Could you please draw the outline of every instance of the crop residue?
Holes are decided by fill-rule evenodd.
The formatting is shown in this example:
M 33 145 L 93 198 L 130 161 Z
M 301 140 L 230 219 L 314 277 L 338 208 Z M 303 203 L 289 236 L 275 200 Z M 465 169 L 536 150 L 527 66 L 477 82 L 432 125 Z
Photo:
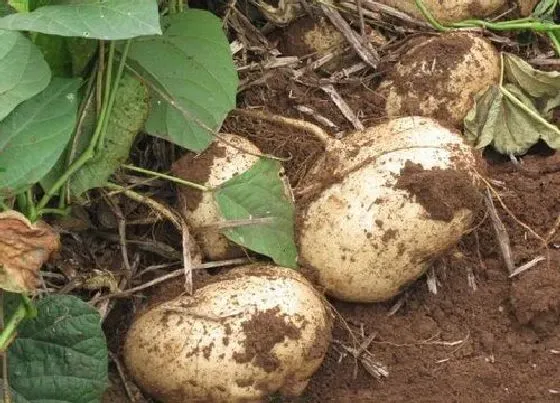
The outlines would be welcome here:
M 422 165 L 407 161 L 402 169 L 395 188 L 405 190 L 421 204 L 428 213 L 431 219 L 448 222 L 453 219 L 455 212 L 466 209 L 475 213 L 480 209 L 482 200 L 481 195 L 473 185 L 467 173 L 451 169 L 434 168 L 430 170 L 425 170 Z
M 285 320 L 285 315 L 281 315 L 278 307 L 255 313 L 251 319 L 242 324 L 242 328 L 246 338 L 244 342 L 245 353 L 235 352 L 232 357 L 236 362 L 241 363 L 253 362 L 256 366 L 261 368 L 267 372 L 274 372 L 279 366 L 279 359 L 272 350 L 276 344 L 284 342 L 286 338 L 293 340 L 298 340 L 301 336 L 301 329 L 290 323 Z

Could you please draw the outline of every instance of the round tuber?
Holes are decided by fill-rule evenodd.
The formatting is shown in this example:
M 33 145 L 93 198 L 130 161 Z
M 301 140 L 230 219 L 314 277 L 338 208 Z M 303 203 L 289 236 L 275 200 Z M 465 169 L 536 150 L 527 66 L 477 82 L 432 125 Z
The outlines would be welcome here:
M 463 20 L 486 17 L 494 13 L 508 4 L 507 0 L 422 0 L 429 12 L 440 22 L 444 23 L 459 22 Z M 415 0 L 379 0 L 380 3 L 393 7 L 418 19 L 424 20 L 424 16 L 416 4 Z
M 443 123 L 456 127 L 461 126 L 464 119 L 474 104 L 474 95 L 499 82 L 500 72 L 500 56 L 493 46 L 483 38 L 470 33 L 453 32 L 436 36 L 415 46 L 403 55 L 386 81 L 381 84 L 382 91 L 386 91 L 386 111 L 389 117 L 412 116 L 423 116 L 432 117 Z
M 128 332 L 124 348 L 125 363 L 138 385 L 153 397 L 165 403 L 180 403 L 194 401 L 229 402 L 251 402 L 262 401 L 271 394 L 277 392 L 287 397 L 298 397 L 322 362 L 331 338 L 331 319 L 330 314 L 320 295 L 303 277 L 293 270 L 273 266 L 253 265 L 234 269 L 199 289 L 191 296 L 182 296 L 156 306 L 139 316 Z
M 313 169 L 307 180 L 307 191 L 298 203 L 297 232 L 300 263 L 312 271 L 315 278 L 328 294 L 344 301 L 359 302 L 374 302 L 386 300 L 396 295 L 408 284 L 423 274 L 433 259 L 455 244 L 470 227 L 480 202 L 480 196 L 474 182 L 474 157 L 459 135 L 428 118 L 409 117 L 394 120 L 352 135 L 337 144 L 333 142 L 326 158 Z
M 172 169 L 173 174 L 185 180 L 197 183 L 212 188 L 219 186 L 233 177 L 249 170 L 259 159 L 260 150 L 246 138 L 232 134 L 221 134 L 223 141 L 218 140 L 207 149 L 199 155 L 187 154 L 174 163 Z M 218 227 L 222 220 L 218 205 L 214 199 L 212 192 L 205 192 L 185 186 L 181 186 L 178 192 L 181 205 L 181 211 L 186 210 L 188 223 L 190 224 L 205 257 L 211 260 L 219 260 L 243 256 L 242 250 L 221 234 Z

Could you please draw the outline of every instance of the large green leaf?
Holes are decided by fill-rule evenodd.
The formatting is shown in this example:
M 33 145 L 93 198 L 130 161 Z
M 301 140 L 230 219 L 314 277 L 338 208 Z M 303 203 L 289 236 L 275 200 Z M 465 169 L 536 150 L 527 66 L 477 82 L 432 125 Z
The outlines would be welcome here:
M 18 12 L 26 12 L 30 11 L 30 9 L 29 0 L 7 0 L 7 4 L 13 8 Z
M 151 82 L 153 86 L 161 89 L 167 96 L 162 98 L 157 93 L 153 92 L 150 114 L 146 127 L 149 134 L 165 138 L 172 142 L 197 152 L 203 151 L 212 142 L 212 135 L 203 125 L 215 130 L 219 129 L 226 115 L 235 105 L 236 92 L 238 80 L 227 39 L 222 30 L 222 22 L 215 16 L 205 11 L 190 9 L 182 13 L 163 18 L 164 35 L 139 38 L 132 43 L 128 56 L 139 65 L 145 78 Z M 169 100 L 176 102 L 177 107 L 170 105 Z
M 0 17 L 16 12 L 16 10 L 12 7 L 6 3 L 0 2 Z
M 53 167 L 68 143 L 75 125 L 78 104 L 77 91 L 80 85 L 80 79 L 67 79 L 55 78 L 43 92 L 18 106 L 4 121 L 0 122 L 0 167 L 4 168 L 6 172 L 0 172 L 0 196 L 16 193 L 37 182 Z
M 0 120 L 4 119 L 17 105 L 42 91 L 48 84 L 51 78 L 51 73 L 48 65 L 45 61 L 39 49 L 21 33 L 5 31 L 0 30 Z
M 101 326 L 99 313 L 92 307 L 76 297 L 65 295 L 52 295 L 39 300 L 37 304 L 38 315 L 34 319 L 24 321 L 18 329 L 17 337 L 8 350 L 8 365 L 9 381 L 13 394 L 13 403 L 88 403 L 99 402 L 108 382 L 107 371 L 108 362 L 106 341 Z
M 282 166 L 276 161 L 263 158 L 248 171 L 231 179 L 225 183 L 216 191 L 215 196 L 223 218 L 230 220 L 244 220 L 258 218 L 271 218 L 273 222 L 246 226 L 242 226 L 222 231 L 229 239 L 249 249 L 270 257 L 280 266 L 296 268 L 297 252 L 294 239 L 294 206 L 288 195 L 282 177 Z
M 534 16 L 546 20 L 553 20 L 554 13 L 559 4 L 558 0 L 541 0 L 537 5 L 534 10 L 532 14 Z
M 72 194 L 79 195 L 93 188 L 104 186 L 109 178 L 128 157 L 130 149 L 138 132 L 143 128 L 148 112 L 148 95 L 147 90 L 143 84 L 129 74 L 125 74 L 122 79 L 118 90 L 116 94 L 115 103 L 109 119 L 105 140 L 102 148 L 92 160 L 85 165 L 71 178 L 70 189 Z
M 72 66 L 70 53 L 66 41 L 68 38 L 57 36 L 38 33 L 35 35 L 34 40 L 35 45 L 40 49 L 54 76 L 59 77 L 67 77 L 71 76 Z
M 508 84 L 502 87 L 494 85 L 477 97 L 475 105 L 464 120 L 466 138 L 476 147 L 481 148 L 491 144 L 500 152 L 506 154 L 524 154 L 532 146 L 542 139 L 552 148 L 560 148 L 560 129 L 547 121 L 534 106 L 532 100 L 518 87 L 513 84 Z
M 40 7 L 29 13 L 23 13 L 13 14 L 0 18 L 0 29 L 19 31 L 30 31 L 65 36 L 76 36 L 107 40 L 114 40 L 127 39 L 142 35 L 161 34 L 156 0 L 103 0 L 105 1 L 85 2 L 78 4 L 52 5 Z

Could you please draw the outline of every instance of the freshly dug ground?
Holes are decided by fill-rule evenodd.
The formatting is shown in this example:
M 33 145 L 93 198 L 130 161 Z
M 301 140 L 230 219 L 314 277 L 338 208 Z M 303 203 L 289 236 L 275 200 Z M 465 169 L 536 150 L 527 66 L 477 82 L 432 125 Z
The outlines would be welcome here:
M 298 402 L 494 402 L 560 402 L 560 228 L 548 235 L 560 222 L 560 154 L 541 146 L 522 158 L 522 164 L 516 167 L 506 158 L 487 153 L 487 177 L 504 204 L 494 197 L 496 209 L 508 232 L 514 266 L 518 267 L 540 256 L 544 259 L 516 277 L 510 278 L 489 215 L 481 214 L 474 230 L 465 236 L 456 248 L 434 263 L 432 273 L 437 280 L 437 295 L 429 291 L 425 276 L 414 284 L 402 295 L 384 304 L 352 304 L 330 300 L 337 313 L 332 344 L 325 361 Z M 344 135 L 353 129 L 327 95 L 315 85 L 297 84 L 280 70 L 263 78 L 262 84 L 240 91 L 237 107 L 261 109 L 284 116 L 318 122 L 297 107 L 308 106 L 335 125 L 328 132 Z M 284 163 L 292 186 L 296 187 L 312 164 L 323 152 L 321 144 L 307 132 L 234 113 L 225 122 L 222 130 L 248 137 L 266 153 L 292 158 Z M 385 120 L 383 101 L 375 91 L 380 77 L 364 75 L 337 86 L 337 90 L 366 127 Z M 122 300 L 104 323 L 111 350 L 118 359 L 126 330 L 138 300 Z M 370 341 L 367 348 L 379 363 L 386 365 L 389 373 L 388 378 L 376 379 L 348 351 L 366 340 Z M 113 386 L 106 394 L 105 402 L 127 402 L 114 364 L 111 377 Z M 171 296 L 182 291 L 182 282 L 169 282 L 145 293 Z
M 509 234 L 514 264 L 518 267 L 539 256 L 547 258 L 514 278 L 508 278 L 508 270 L 503 260 L 490 217 L 481 215 L 476 230 L 465 236 L 458 247 L 434 263 L 434 273 L 437 280 L 437 296 L 429 292 L 425 276 L 421 278 L 400 297 L 383 304 L 355 304 L 330 301 L 340 316 L 335 317 L 334 341 L 322 366 L 312 379 L 303 396 L 295 402 L 446 402 L 560 402 L 560 230 L 548 240 L 548 249 L 542 249 L 543 244 L 513 219 L 511 214 L 545 239 L 560 214 L 560 153 L 538 152 L 523 158 L 523 170 L 516 168 L 508 161 L 489 157 L 488 175 L 510 213 L 506 212 L 497 200 L 493 202 Z M 360 362 L 344 352 L 344 346 L 354 348 L 350 329 L 357 344 L 373 336 L 368 348 L 377 361 L 387 366 L 388 378 L 376 379 L 367 372 Z M 106 322 L 111 349 L 118 353 L 128 324 L 117 309 Z M 163 284 L 150 291 L 153 303 L 182 292 L 183 286 L 180 280 Z M 106 394 L 104 402 L 127 402 L 115 373 L 113 386 Z M 199 285 L 209 280 L 204 274 Z M 401 308 L 391 314 L 398 302 Z
M 508 231 L 515 265 L 520 266 L 539 255 L 548 258 L 513 279 L 509 278 L 490 219 L 486 218 L 473 233 L 465 237 L 458 248 L 434 264 L 437 281 L 437 296 L 430 293 L 423 278 L 408 290 L 401 308 L 393 315 L 389 314 L 396 301 L 384 304 L 360 305 L 333 301 L 334 306 L 360 341 L 375 334 L 369 348 L 379 362 L 388 365 L 389 378 L 376 380 L 359 364 L 356 379 L 353 375 L 356 363 L 351 355 L 341 358 L 342 347 L 334 343 L 325 362 L 308 387 L 305 397 L 308 402 L 400 402 L 404 401 L 425 402 L 545 402 L 560 401 L 560 232 L 550 239 L 548 250 L 542 250 L 542 243 L 516 222 L 496 203 L 497 210 Z M 560 152 L 550 156 L 532 155 L 523 159 L 525 173 L 515 169 L 511 163 L 496 161 L 489 166 L 490 177 L 501 183 L 496 189 L 511 212 L 521 221 L 545 239 L 560 214 Z M 334 332 L 334 339 L 352 346 L 347 328 L 339 320 Z M 469 271 L 474 275 L 475 288 L 469 284 Z

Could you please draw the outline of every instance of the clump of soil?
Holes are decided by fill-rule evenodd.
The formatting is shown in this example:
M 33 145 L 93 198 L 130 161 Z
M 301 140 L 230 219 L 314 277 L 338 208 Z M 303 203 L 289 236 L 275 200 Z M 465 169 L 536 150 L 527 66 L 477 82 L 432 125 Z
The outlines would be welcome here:
M 301 329 L 290 323 L 285 320 L 284 316 L 280 314 L 279 308 L 275 307 L 264 311 L 257 312 L 247 321 L 242 324 L 243 332 L 246 338 L 244 342 L 245 353 L 233 353 L 233 359 L 239 363 L 245 363 L 253 361 L 254 365 L 258 366 L 267 372 L 273 372 L 279 367 L 280 363 L 273 351 L 276 344 L 284 342 L 287 338 L 295 341 L 301 337 Z
M 417 65 L 419 69 L 416 73 L 422 75 L 418 79 L 410 80 L 410 77 L 403 76 L 403 70 L 396 68 L 389 77 L 394 81 L 397 94 L 403 97 L 407 97 L 410 92 L 417 94 L 417 101 L 431 97 L 443 99 L 441 95 L 446 95 L 446 99 L 452 99 L 454 94 L 450 92 L 446 94 L 434 94 L 435 82 L 448 82 L 452 77 L 452 73 L 458 64 L 462 62 L 466 55 L 471 49 L 473 45 L 472 39 L 469 36 L 460 34 L 450 34 L 447 40 L 433 40 L 429 41 L 424 45 L 419 44 L 403 55 L 400 59 L 398 65 L 407 66 Z M 434 71 L 429 71 L 420 70 L 421 66 L 426 65 L 434 63 Z M 409 106 L 411 109 L 415 108 L 414 104 Z M 437 59 L 437 63 L 433 62 Z
M 336 401 L 341 402 L 405 402 L 516 402 L 529 401 L 548 402 L 557 401 L 560 388 L 560 251 L 560 232 L 550 238 L 549 250 L 543 250 L 543 244 L 512 219 L 496 200 L 498 212 L 508 231 L 515 265 L 519 266 L 541 254 L 548 259 L 511 280 L 502 258 L 490 219 L 484 220 L 476 230 L 464 238 L 458 248 L 433 265 L 438 286 L 436 295 L 430 293 L 424 280 L 418 280 L 407 292 L 400 309 L 393 315 L 389 314 L 396 301 L 384 304 L 352 304 L 333 301 L 334 306 L 347 323 L 343 325 L 339 320 L 335 327 L 333 338 L 353 347 L 346 325 L 350 327 L 359 342 L 374 334 L 373 340 L 368 349 L 378 361 L 388 366 L 389 377 L 381 380 L 374 379 L 358 364 L 357 379 L 352 376 L 356 362 L 333 343 L 324 364 L 312 379 L 303 399 L 308 402 Z M 510 211 L 537 233 L 545 235 L 553 228 L 560 211 L 560 175 L 558 171 L 529 176 L 506 161 L 489 166 L 489 176 L 501 184 L 497 190 Z M 554 161 L 560 160 L 560 153 L 546 157 L 536 155 L 525 157 L 521 166 L 533 172 L 552 167 Z
M 451 169 L 442 169 L 437 167 L 430 170 L 425 170 L 422 165 L 407 161 L 402 169 L 395 188 L 406 190 L 417 202 L 421 204 L 428 213 L 431 219 L 448 222 L 452 221 L 456 212 L 466 208 L 476 214 L 482 205 L 482 196 L 473 185 L 471 179 L 467 173 Z
M 209 148 L 199 155 L 189 152 L 172 164 L 171 172 L 176 176 L 184 180 L 199 184 L 203 184 L 208 181 L 213 163 L 215 158 L 223 158 L 226 154 L 226 147 L 218 142 L 214 142 Z M 202 199 L 202 192 L 187 186 L 179 186 L 178 193 L 181 199 L 189 210 L 195 210 L 198 206 Z

